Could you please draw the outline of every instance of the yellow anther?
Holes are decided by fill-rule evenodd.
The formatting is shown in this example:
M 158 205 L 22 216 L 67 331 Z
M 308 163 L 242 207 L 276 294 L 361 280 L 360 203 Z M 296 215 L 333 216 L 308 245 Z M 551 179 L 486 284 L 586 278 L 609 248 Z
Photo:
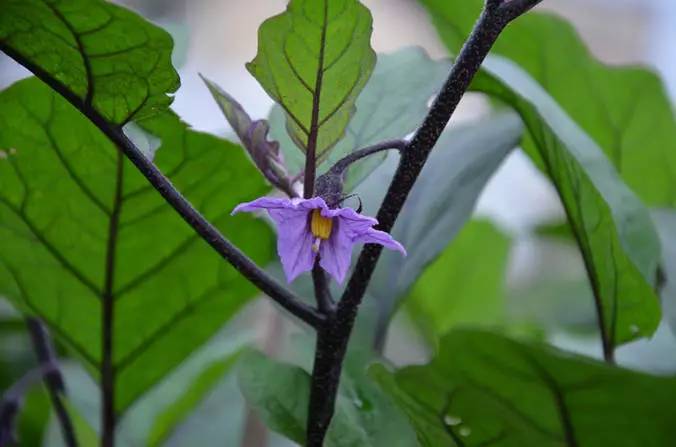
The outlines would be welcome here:
M 327 240 L 330 236 L 332 229 L 332 219 L 322 216 L 320 209 L 314 209 L 311 214 L 311 220 L 310 225 L 312 234 L 316 237 L 323 240 Z

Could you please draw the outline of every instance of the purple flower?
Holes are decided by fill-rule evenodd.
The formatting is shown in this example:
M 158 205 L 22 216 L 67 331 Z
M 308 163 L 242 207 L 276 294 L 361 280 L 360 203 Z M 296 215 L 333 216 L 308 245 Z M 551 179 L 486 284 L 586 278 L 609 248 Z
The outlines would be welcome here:
M 362 215 L 350 208 L 330 209 L 322 198 L 300 199 L 272 198 L 265 197 L 238 205 L 231 214 L 265 209 L 276 224 L 278 232 L 278 251 L 288 282 L 293 281 L 299 274 L 312 270 L 318 254 L 320 266 L 339 282 L 343 282 L 351 262 L 352 246 L 357 243 L 374 243 L 406 254 L 404 247 L 387 233 L 371 228 L 378 223 L 374 218 Z

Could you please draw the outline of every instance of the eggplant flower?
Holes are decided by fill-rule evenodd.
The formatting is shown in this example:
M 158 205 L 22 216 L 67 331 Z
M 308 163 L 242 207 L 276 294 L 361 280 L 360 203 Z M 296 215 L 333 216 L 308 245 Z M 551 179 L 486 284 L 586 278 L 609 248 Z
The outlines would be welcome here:
M 332 276 L 337 282 L 342 283 L 351 264 L 352 246 L 357 243 L 374 243 L 406 254 L 404 247 L 387 233 L 371 228 L 378 223 L 374 218 L 362 215 L 350 208 L 340 208 L 330 209 L 322 198 L 316 197 L 309 199 L 292 198 L 294 199 L 263 197 L 251 202 L 240 204 L 233 210 L 232 214 L 262 210 L 266 210 L 276 225 L 278 234 L 277 248 L 286 277 L 289 283 L 302 273 L 312 270 L 318 255 L 320 266 Z

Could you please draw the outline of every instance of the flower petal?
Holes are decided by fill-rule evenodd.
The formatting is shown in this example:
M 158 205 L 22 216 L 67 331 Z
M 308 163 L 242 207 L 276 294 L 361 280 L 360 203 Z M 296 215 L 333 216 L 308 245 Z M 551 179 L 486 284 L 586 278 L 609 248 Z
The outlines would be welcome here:
M 405 248 L 389 234 L 385 232 L 369 228 L 365 233 L 361 234 L 358 238 L 358 242 L 379 244 L 387 248 L 398 251 L 405 256 L 407 255 Z
M 342 284 L 351 264 L 352 248 L 354 243 L 352 237 L 354 233 L 350 229 L 349 225 L 345 225 L 343 221 L 338 219 L 334 219 L 332 233 L 328 240 L 322 241 L 320 245 L 320 266 L 332 276 L 338 283 Z
M 310 231 L 308 217 L 309 211 L 326 205 L 322 199 L 318 198 L 308 199 L 295 199 L 273 198 L 263 197 L 248 203 L 241 204 L 236 207 L 232 214 L 240 212 L 248 212 L 265 209 L 273 220 L 277 229 L 277 249 L 288 283 L 292 282 L 299 274 L 312 270 L 316 257 L 316 253 L 312 251 L 313 237 Z
M 286 221 L 287 225 L 278 227 L 278 235 L 277 250 L 288 282 L 290 283 L 302 273 L 312 270 L 316 257 L 316 253 L 312 250 L 312 246 L 314 239 L 308 228 L 307 216 L 303 216 L 302 219 L 298 219 L 296 224 L 293 224 L 292 219 Z

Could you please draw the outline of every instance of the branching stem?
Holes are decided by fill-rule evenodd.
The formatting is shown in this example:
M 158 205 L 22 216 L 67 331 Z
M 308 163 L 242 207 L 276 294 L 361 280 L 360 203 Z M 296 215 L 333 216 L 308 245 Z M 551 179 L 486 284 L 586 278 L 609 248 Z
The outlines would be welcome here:
M 509 22 L 537 4 L 541 0 L 487 0 L 483 11 L 459 54 L 443 87 L 420 127 L 402 152 L 398 167 L 377 216 L 380 230 L 390 231 L 431 151 L 488 53 L 502 31 Z M 328 320 L 326 326 L 318 331 L 310 397 L 309 415 L 307 429 L 307 447 L 321 447 L 333 414 L 343 360 L 359 306 L 369 283 L 382 249 L 380 245 L 368 244 L 363 249 L 334 316 Z
M 307 447 L 321 447 L 333 414 L 342 366 L 349 339 L 359 307 L 381 252 L 382 246 L 369 244 L 364 247 L 338 306 L 333 304 L 324 272 L 317 267 L 313 271 L 319 310 L 307 305 L 266 273 L 229 241 L 191 205 L 159 170 L 124 134 L 119 126 L 111 124 L 92 107 L 91 103 L 79 97 L 44 70 L 1 41 L 0 49 L 32 72 L 77 108 L 110 139 L 162 196 L 205 241 L 245 277 L 284 308 L 316 329 L 317 335 L 315 359 L 313 370 L 307 431 Z M 332 169 L 343 170 L 356 160 L 379 151 L 394 148 L 403 152 L 398 167 L 377 216 L 380 230 L 390 231 L 431 151 L 487 54 L 506 25 L 542 0 L 486 0 L 484 9 L 458 56 L 441 91 L 419 129 L 409 143 L 400 140 L 381 143 L 356 152 L 341 160 Z M 305 198 L 313 195 L 315 184 L 315 162 L 318 137 L 318 94 L 313 109 L 313 125 L 308 140 L 308 153 L 305 170 Z M 321 75 L 318 73 L 316 91 L 321 91 Z M 326 33 L 325 29 L 322 34 L 322 48 Z
M 397 140 L 390 140 L 375 144 L 353 152 L 338 161 L 330 169 L 330 171 L 335 174 L 343 174 L 346 169 L 352 164 L 361 159 L 376 153 L 387 150 L 395 149 L 401 152 L 406 148 L 407 144 L 406 140 L 399 139 Z
M 119 126 L 113 125 L 103 118 L 100 114 L 47 72 L 1 41 L 0 49 L 39 78 L 67 100 L 89 119 L 95 126 L 115 144 L 149 182 L 178 213 L 213 249 L 263 292 L 292 314 L 314 327 L 318 327 L 324 320 L 323 316 L 292 293 L 259 267 L 248 257 L 221 234 L 219 230 L 203 217 L 193 206 L 172 184 L 168 178 L 126 137 Z

